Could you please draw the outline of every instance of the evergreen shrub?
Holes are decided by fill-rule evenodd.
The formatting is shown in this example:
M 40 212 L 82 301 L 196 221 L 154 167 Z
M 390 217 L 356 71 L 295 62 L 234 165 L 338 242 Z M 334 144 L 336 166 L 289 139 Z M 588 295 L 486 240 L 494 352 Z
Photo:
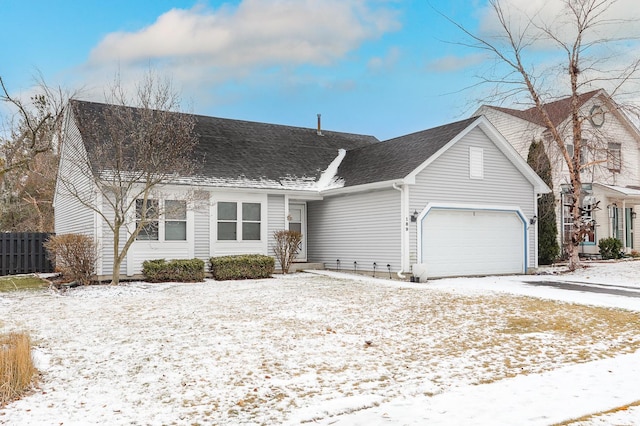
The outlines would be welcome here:
M 164 259 L 157 259 L 153 260 L 148 260 L 143 262 L 143 272 L 146 281 L 153 282 L 203 282 L 205 273 L 204 269 L 205 263 L 200 259 L 178 260 L 167 261 Z
M 599 240 L 598 244 L 600 253 L 603 259 L 618 259 L 623 257 L 622 248 L 622 242 L 616 238 L 610 237 L 608 238 L 604 238 Z
M 275 259 L 269 256 L 257 254 L 248 254 L 244 255 L 238 255 L 215 257 L 210 258 L 210 268 L 213 278 L 217 280 L 233 280 L 248 279 L 267 278 L 271 277 L 274 272 L 275 266 Z

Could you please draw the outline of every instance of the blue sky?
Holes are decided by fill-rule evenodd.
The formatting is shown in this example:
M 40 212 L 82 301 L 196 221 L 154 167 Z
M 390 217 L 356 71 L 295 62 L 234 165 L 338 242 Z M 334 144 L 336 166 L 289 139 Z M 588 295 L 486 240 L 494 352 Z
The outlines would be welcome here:
M 0 0 L 2 23 L 0 27 L 0 75 L 14 95 L 28 95 L 34 74 L 39 70 L 48 84 L 82 90 L 80 98 L 104 101 L 104 90 L 119 69 L 123 81 L 135 81 L 150 65 L 161 74 L 170 76 L 181 93 L 187 111 L 206 115 L 315 128 L 316 114 L 321 113 L 325 129 L 374 135 L 382 140 L 465 118 L 475 110 L 484 92 L 478 89 L 462 90 L 479 82 L 476 76 L 488 67 L 478 52 L 456 43 L 464 40 L 462 32 L 436 12 L 434 7 L 474 32 L 492 26 L 486 15 L 486 0 L 321 0 L 155 1 Z M 508 0 L 525 4 L 540 3 L 536 0 Z

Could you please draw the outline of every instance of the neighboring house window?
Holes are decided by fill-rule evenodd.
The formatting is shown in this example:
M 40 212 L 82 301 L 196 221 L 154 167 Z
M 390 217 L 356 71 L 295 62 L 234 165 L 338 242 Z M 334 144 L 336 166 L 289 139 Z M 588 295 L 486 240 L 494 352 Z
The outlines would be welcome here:
M 572 144 L 565 144 L 568 155 L 572 160 L 574 156 L 574 145 Z
M 590 229 L 585 236 L 581 244 L 595 244 L 596 239 L 595 234 L 595 228 L 596 228 L 594 211 L 597 207 L 595 197 L 588 195 L 582 198 L 581 207 L 581 221 L 586 225 L 590 225 Z M 564 244 L 571 244 L 571 239 L 574 226 L 570 208 L 571 201 L 573 197 L 568 193 L 563 193 L 562 198 L 563 208 L 562 212 L 563 230 L 563 240 Z
M 484 179 L 483 148 L 474 147 L 469 147 L 469 161 L 470 179 Z
M 583 165 L 587 163 L 588 150 L 587 141 L 583 139 L 581 149 L 581 153 L 580 164 Z M 566 144 L 565 147 L 566 145 L 567 152 L 570 158 L 572 159 L 574 158 L 575 148 L 573 144 Z
M 139 226 L 144 216 L 146 222 L 143 226 L 138 235 L 136 240 L 158 240 L 159 234 L 159 222 L 158 217 L 159 205 L 158 200 L 148 199 L 146 205 L 146 213 L 144 210 L 144 199 L 136 199 L 136 226 Z
M 244 241 L 261 240 L 261 203 L 256 203 L 218 202 L 218 240 L 235 241 L 240 240 Z
M 581 152 L 580 165 L 584 165 L 588 163 L 587 158 L 588 160 L 589 153 L 589 149 L 587 141 L 583 139 L 581 143 Z
M 186 217 L 186 201 L 182 200 L 166 200 L 165 203 L 164 215 L 165 219 L 165 240 L 177 241 L 186 241 L 186 230 L 187 226 Z
M 608 143 L 607 152 L 607 165 L 608 169 L 614 172 L 620 172 L 621 168 L 621 143 Z
M 595 244 L 595 216 L 594 211 L 597 207 L 595 196 L 589 195 L 584 197 L 582 204 L 583 208 L 582 213 L 582 222 L 585 224 L 590 225 L 590 228 L 584 238 L 583 243 Z

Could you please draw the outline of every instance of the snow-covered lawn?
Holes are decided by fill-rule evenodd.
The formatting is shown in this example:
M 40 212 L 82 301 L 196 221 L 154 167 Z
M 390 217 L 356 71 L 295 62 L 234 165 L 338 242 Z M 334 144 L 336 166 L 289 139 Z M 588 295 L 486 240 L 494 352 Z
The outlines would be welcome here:
M 152 284 L 144 283 L 78 288 L 61 295 L 50 291 L 0 294 L 0 331 L 27 330 L 34 340 L 36 361 L 43 375 L 35 393 L 0 410 L 0 424 L 69 425 L 92 424 L 273 424 L 309 422 L 348 424 L 411 424 L 406 419 L 430 418 L 423 401 L 485 389 L 510 393 L 507 378 L 537 378 L 572 365 L 601 365 L 593 362 L 636 352 L 640 345 L 640 298 L 600 295 L 528 286 L 521 281 L 549 279 L 640 287 L 640 262 L 604 263 L 570 274 L 547 276 L 465 278 L 440 280 L 417 284 L 327 273 L 323 275 L 304 273 L 258 281 Z M 622 424 L 630 418 L 640 421 L 638 409 L 624 410 Z M 630 398 L 617 406 L 640 400 L 640 390 Z M 579 424 L 599 424 L 597 419 Z

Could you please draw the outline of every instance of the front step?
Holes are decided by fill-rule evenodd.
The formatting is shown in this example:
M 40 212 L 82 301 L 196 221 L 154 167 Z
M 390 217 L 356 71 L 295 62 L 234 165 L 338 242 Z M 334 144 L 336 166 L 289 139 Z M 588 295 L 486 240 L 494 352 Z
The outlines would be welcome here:
M 293 263 L 290 265 L 289 272 L 291 273 L 304 270 L 325 270 L 324 263 L 315 263 L 301 262 L 299 263 Z

